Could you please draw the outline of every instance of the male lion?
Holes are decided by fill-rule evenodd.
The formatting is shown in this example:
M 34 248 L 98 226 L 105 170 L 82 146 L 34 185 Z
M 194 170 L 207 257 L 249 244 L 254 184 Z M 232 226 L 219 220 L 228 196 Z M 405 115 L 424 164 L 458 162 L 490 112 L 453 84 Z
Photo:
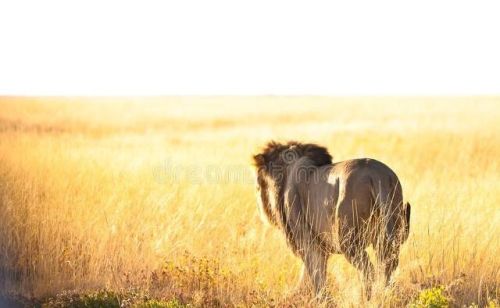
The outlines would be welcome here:
M 342 253 L 358 269 L 363 272 L 367 295 L 370 296 L 370 286 L 374 270 L 365 249 L 371 243 L 383 268 L 387 284 L 398 263 L 400 245 L 408 238 L 411 206 L 407 203 L 403 204 L 402 188 L 396 175 L 390 168 L 378 161 L 371 159 L 356 159 L 334 163 L 326 148 L 313 144 L 304 144 L 292 141 L 285 144 L 270 141 L 262 152 L 253 157 L 257 171 L 257 181 L 258 199 L 261 211 L 270 223 L 278 227 L 284 232 L 289 246 L 295 254 L 303 260 L 304 264 L 301 277 L 301 285 L 307 278 L 312 282 L 315 293 L 319 294 L 325 283 L 327 260 L 331 253 Z

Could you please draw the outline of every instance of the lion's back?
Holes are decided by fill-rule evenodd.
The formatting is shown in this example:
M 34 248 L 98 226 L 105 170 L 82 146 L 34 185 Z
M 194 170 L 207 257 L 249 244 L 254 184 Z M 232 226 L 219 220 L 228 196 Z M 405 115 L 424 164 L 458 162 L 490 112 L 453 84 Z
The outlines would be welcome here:
M 335 207 L 337 216 L 353 217 L 353 204 L 356 205 L 355 213 L 362 219 L 368 219 L 374 210 L 375 200 L 387 200 L 391 194 L 398 200 L 402 198 L 401 193 L 401 188 L 397 177 L 393 170 L 383 163 L 377 160 L 368 158 L 360 158 L 339 162 L 334 164 L 330 172 L 330 177 L 335 178 L 339 186 L 338 190 L 339 194 Z M 396 197 L 393 189 L 396 189 Z
M 339 179 L 341 183 L 343 183 L 345 189 L 350 189 L 354 190 L 355 187 L 359 187 L 365 184 L 376 185 L 374 184 L 386 183 L 391 186 L 398 185 L 398 178 L 394 171 L 387 165 L 377 160 L 369 158 L 361 158 L 357 159 L 353 159 L 334 163 L 330 171 L 330 175 Z

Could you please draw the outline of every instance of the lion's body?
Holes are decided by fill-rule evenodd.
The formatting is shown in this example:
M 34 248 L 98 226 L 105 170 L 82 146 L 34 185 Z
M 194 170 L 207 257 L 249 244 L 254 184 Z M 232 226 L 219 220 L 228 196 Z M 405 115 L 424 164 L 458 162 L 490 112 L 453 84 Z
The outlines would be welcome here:
M 295 220 L 300 216 L 300 212 L 304 212 L 305 223 L 312 227 L 312 233 L 319 237 L 324 244 L 331 247 L 331 253 L 341 253 L 341 241 L 345 236 L 342 231 L 346 227 L 359 233 L 363 232 L 363 245 L 376 244 L 379 224 L 379 215 L 390 212 L 400 214 L 403 209 L 402 204 L 402 191 L 397 177 L 392 170 L 382 163 L 372 159 L 357 159 L 339 162 L 319 168 L 306 175 L 302 170 L 303 166 L 307 168 L 310 163 L 306 158 L 297 160 L 289 172 L 295 176 L 289 176 L 285 196 L 285 201 L 290 212 L 289 217 Z M 377 210 L 376 205 L 382 206 Z M 388 226 L 392 229 L 396 226 Z
M 293 252 L 304 260 L 307 275 L 312 281 L 317 292 L 323 287 L 328 256 L 332 253 L 343 253 L 350 262 L 364 272 L 367 281 L 371 280 L 373 269 L 364 249 L 371 243 L 375 247 L 378 257 L 385 264 L 387 279 L 398 264 L 399 245 L 408 237 L 410 205 L 404 205 L 401 186 L 395 173 L 381 162 L 371 159 L 357 159 L 333 163 L 326 149 L 315 145 L 292 142 L 287 144 L 270 143 L 263 153 L 254 157 L 259 168 L 258 179 L 260 189 L 262 211 L 271 223 L 282 229 Z

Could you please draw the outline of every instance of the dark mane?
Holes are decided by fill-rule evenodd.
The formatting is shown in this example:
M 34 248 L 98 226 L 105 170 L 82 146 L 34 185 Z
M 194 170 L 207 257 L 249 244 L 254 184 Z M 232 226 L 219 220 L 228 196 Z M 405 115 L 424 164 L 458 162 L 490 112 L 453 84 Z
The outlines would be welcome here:
M 332 164 L 332 158 L 325 147 L 310 143 L 303 143 L 292 141 L 285 143 L 270 141 L 262 150 L 260 154 L 258 154 L 253 157 L 255 165 L 257 169 L 257 180 L 260 187 L 263 211 L 271 222 L 276 225 L 280 225 L 285 232 L 288 243 L 296 253 L 300 248 L 297 244 L 294 231 L 294 222 L 289 222 L 285 206 L 285 199 L 286 183 L 288 175 L 286 171 L 286 167 L 301 158 L 306 157 L 311 161 L 314 166 L 319 167 Z M 273 178 L 273 184 L 275 188 L 275 193 L 273 197 L 275 202 L 275 210 L 272 209 L 269 201 L 268 188 L 269 182 L 264 178 L 266 174 Z
M 283 159 L 282 154 L 286 151 L 290 151 L 289 153 L 292 157 L 299 158 L 305 156 L 312 160 L 315 166 L 320 166 L 332 164 L 332 157 L 326 148 L 313 143 L 302 143 L 295 141 L 290 141 L 286 143 L 282 143 L 271 141 L 261 150 L 261 153 L 253 156 L 255 166 L 258 168 L 265 168 L 271 162 L 279 162 Z

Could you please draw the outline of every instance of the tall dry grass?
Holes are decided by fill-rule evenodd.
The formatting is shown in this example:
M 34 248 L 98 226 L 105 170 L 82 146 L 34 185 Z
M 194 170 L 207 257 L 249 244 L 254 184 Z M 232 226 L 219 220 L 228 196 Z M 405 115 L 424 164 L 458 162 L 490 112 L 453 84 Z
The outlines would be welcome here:
M 327 146 L 336 160 L 364 157 L 376 158 L 391 166 L 401 179 L 405 198 L 412 203 L 411 235 L 403 247 L 394 286 L 386 289 L 379 287 L 370 302 L 363 302 L 358 273 L 340 256 L 332 256 L 329 265 L 329 286 L 335 303 L 341 306 L 400 306 L 406 304 L 424 288 L 442 285 L 454 304 L 485 303 L 488 298 L 498 298 L 500 289 L 500 164 L 500 97 L 426 98 L 222 97 L 118 98 L 24 98 L 2 97 L 0 106 L 0 290 L 39 297 L 67 290 L 84 291 L 101 288 L 116 290 L 133 288 L 160 297 L 176 297 L 201 305 L 271 305 L 307 303 L 308 299 L 293 294 L 301 263 L 289 251 L 280 232 L 262 224 L 256 208 L 250 157 L 269 139 L 311 141 Z

